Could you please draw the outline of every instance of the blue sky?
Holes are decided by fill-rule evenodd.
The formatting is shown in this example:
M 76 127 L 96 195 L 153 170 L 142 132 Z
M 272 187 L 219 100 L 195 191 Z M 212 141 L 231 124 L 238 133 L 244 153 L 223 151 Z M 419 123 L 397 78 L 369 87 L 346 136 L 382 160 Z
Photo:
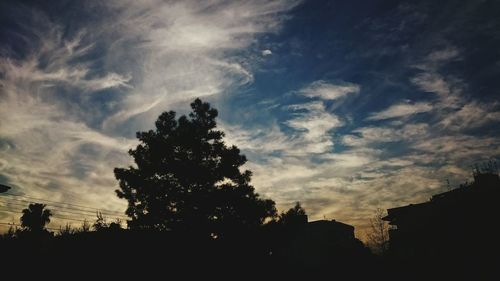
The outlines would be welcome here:
M 249 159 L 247 167 L 254 172 L 253 183 L 259 193 L 276 201 L 280 210 L 289 207 L 296 201 L 301 201 L 312 219 L 334 218 L 362 228 L 377 207 L 388 208 L 426 200 L 433 194 L 447 189 L 447 178 L 454 187 L 470 178 L 471 166 L 500 156 L 500 112 L 499 95 L 500 55 L 500 3 L 495 1 L 342 1 L 144 1 L 1 1 L 0 11 L 0 183 L 11 185 L 18 194 L 121 211 L 126 205 L 113 194 L 117 186 L 112 169 L 132 164 L 126 150 L 136 145 L 135 132 L 152 128 L 154 120 L 162 111 L 171 110 L 186 114 L 190 102 L 197 97 L 212 103 L 220 112 L 219 127 L 226 132 L 226 142 L 239 146 Z M 12 221 L 12 214 L 0 212 L 1 221 Z

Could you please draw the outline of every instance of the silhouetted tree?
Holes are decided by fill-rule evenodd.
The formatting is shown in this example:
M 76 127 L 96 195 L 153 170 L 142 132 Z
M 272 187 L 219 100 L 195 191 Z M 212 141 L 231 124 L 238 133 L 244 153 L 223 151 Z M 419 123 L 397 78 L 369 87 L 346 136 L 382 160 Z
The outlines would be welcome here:
M 301 224 L 305 222 L 307 222 L 307 217 L 306 212 L 301 206 L 300 202 L 296 202 L 295 206 L 291 208 L 285 212 L 281 213 L 278 222 L 284 225 L 296 225 Z
M 72 229 L 71 224 L 67 223 L 64 227 L 62 226 L 60 226 L 57 234 L 60 236 L 69 236 L 75 234 L 77 231 L 78 230 L 73 228 Z
M 111 231 L 123 229 L 121 227 L 121 220 L 117 219 L 113 222 L 108 223 L 106 219 L 102 214 L 101 212 L 97 212 L 97 218 L 93 225 L 94 230 L 96 231 L 113 230 Z
M 12 239 L 17 236 L 16 235 L 16 234 L 18 231 L 17 227 L 13 224 L 11 225 L 10 225 L 8 230 L 7 232 L 0 235 L 1 238 L 8 239 Z
M 91 225 L 88 221 L 89 220 L 85 219 L 84 220 L 81 226 L 77 231 L 78 232 L 80 232 L 85 233 L 90 232 L 92 226 Z
M 261 199 L 250 184 L 251 171 L 241 171 L 240 167 L 247 161 L 236 146 L 227 147 L 223 141 L 224 132 L 216 130 L 216 118 L 219 112 L 197 98 L 191 105 L 192 111 L 188 116 L 182 116 L 176 120 L 176 114 L 172 111 L 162 113 L 156 122 L 156 129 L 145 132 L 138 132 L 137 137 L 141 143 L 128 153 L 134 158 L 136 166 L 125 169 L 117 168 L 113 171 L 121 186 L 116 195 L 129 201 L 126 213 L 131 219 L 127 222 L 130 228 L 166 229 L 186 231 L 195 229 L 199 232 L 220 236 L 224 230 L 234 230 L 262 225 L 265 220 L 276 216 L 275 202 Z
M 385 215 L 385 211 L 379 208 L 377 208 L 374 215 L 370 220 L 370 230 L 366 233 L 367 241 L 368 246 L 377 254 L 383 255 L 387 252 L 389 244 L 389 237 L 388 233 L 389 227 L 386 221 L 382 220 Z
M 100 231 L 108 227 L 108 225 L 105 218 L 104 217 L 101 212 L 97 212 L 96 217 L 97 217 L 96 220 L 93 225 L 92 225 L 95 231 Z
M 20 219 L 22 227 L 26 230 L 33 232 L 41 232 L 46 230 L 45 225 L 49 223 L 52 215 L 51 211 L 49 209 L 45 209 L 46 205 L 38 203 L 29 204 L 28 208 L 22 211 L 23 214 Z
M 120 219 L 116 219 L 116 220 L 108 224 L 108 230 L 116 231 L 117 230 L 121 230 L 122 228 L 122 223 L 121 225 L 122 221 Z

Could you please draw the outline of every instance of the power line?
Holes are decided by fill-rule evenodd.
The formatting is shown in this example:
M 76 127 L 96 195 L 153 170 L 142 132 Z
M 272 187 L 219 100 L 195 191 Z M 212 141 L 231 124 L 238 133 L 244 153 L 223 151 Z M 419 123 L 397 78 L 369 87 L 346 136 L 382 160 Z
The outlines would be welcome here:
M 74 212 L 63 210 L 57 209 L 57 208 L 55 209 L 51 207 L 50 210 L 54 210 L 57 213 L 63 213 L 75 215 L 86 216 L 90 216 L 90 214 Z M 23 207 L 24 207 L 25 210 L 25 205 L 13 203 L 6 203 L 9 204 L 4 207 L 16 206 Z M 0 207 L 2 207 L 1 205 Z M 21 209 L 20 211 L 22 211 Z
M 85 221 L 89 222 L 95 220 L 95 218 L 82 217 L 78 218 L 74 217 L 69 217 L 64 215 L 62 216 L 53 214 L 51 217 L 54 218 L 65 220 L 70 220 L 83 222 Z M 0 206 L 0 210 L 3 212 L 13 213 L 23 215 L 22 210 L 16 209 L 9 209 L 2 206 Z
M 57 214 L 52 215 L 51 217 L 59 220 L 68 221 L 75 221 L 83 223 L 87 222 L 91 222 L 97 219 L 94 217 L 88 217 L 91 215 L 61 210 L 56 210 L 57 212 L 68 213 L 69 215 L 68 217 L 66 214 L 61 215 Z M 22 209 L 17 208 L 9 208 L 9 206 L 0 206 L 0 211 L 9 213 L 22 215 Z M 6 204 L 16 205 L 19 206 L 23 207 L 26 206 L 18 203 L 7 202 Z M 72 214 L 76 214 L 82 216 L 80 217 L 76 217 L 71 215 Z M 116 219 L 120 219 L 121 218 L 115 217 Z
M 53 215 L 50 217 L 55 218 L 61 220 L 65 220 L 76 221 L 84 223 L 88 222 L 91 220 L 83 219 L 85 220 L 73 218 L 62 216 L 57 215 Z M 22 214 L 22 212 L 10 210 L 4 210 L 1 212 L 5 212 L 17 214 Z
M 127 220 L 128 218 L 121 213 L 109 210 L 104 210 L 87 206 L 75 204 L 58 202 L 49 200 L 27 196 L 5 193 L 5 195 L 10 195 L 10 197 L 0 197 L 0 203 L 3 203 L 4 210 L 0 211 L 21 215 L 23 210 L 11 208 L 13 206 L 22 207 L 26 207 L 26 205 L 19 203 L 35 203 L 34 199 L 42 203 L 47 203 L 48 207 L 58 213 L 62 213 L 62 215 L 56 214 L 51 217 L 63 221 L 75 221 L 84 223 L 92 221 L 96 219 L 93 215 L 100 213 L 103 215 L 122 220 Z M 13 223 L 8 223 L 2 222 L 2 226 L 12 226 L 21 227 L 20 225 Z M 47 229 L 58 230 L 64 225 L 60 225 L 59 228 L 47 227 Z M 18 197 L 13 199 L 12 196 Z
M 64 208 L 56 206 L 50 206 L 49 204 L 50 209 L 55 211 L 58 213 L 65 213 L 74 215 L 85 216 L 92 216 L 92 215 L 96 216 L 98 212 L 93 212 L 91 213 L 90 211 L 86 213 L 84 212 L 76 212 L 64 210 Z M 15 206 L 22 207 L 24 210 L 26 207 L 26 205 L 18 203 L 7 202 L 0 200 L 1 203 L 2 201 L 5 205 L 5 207 Z M 117 218 L 124 219 L 122 220 L 127 220 L 128 218 L 124 216 L 118 216 L 112 215 L 112 217 Z M 108 215 L 110 214 L 103 213 L 103 215 Z M 74 209 L 69 209 L 72 210 Z
M 63 216 L 56 215 L 52 215 L 51 217 L 63 220 L 67 220 L 83 222 L 87 222 L 90 220 L 85 219 L 85 220 L 74 218 L 67 217 Z M 18 211 L 17 211 L 6 209 L 7 210 L 2 210 L 2 212 L 5 212 L 17 214 L 22 214 L 22 212 Z
M 115 211 L 105 210 L 89 207 L 85 207 L 94 210 L 87 210 L 79 208 L 70 207 L 64 206 L 57 206 L 60 205 L 68 205 L 77 206 L 77 205 L 66 203 L 60 203 L 48 200 L 42 199 L 37 199 L 37 200 L 42 202 L 43 203 L 47 203 L 42 201 L 44 201 L 51 202 L 46 204 L 49 205 L 53 208 L 59 208 L 78 211 L 90 213 L 94 214 L 98 212 L 104 215 L 118 217 L 125 219 L 129 219 L 121 213 Z M 35 203 L 35 201 L 19 199 L 15 198 L 9 198 L 9 200 L 12 200 L 20 202 L 29 203 Z M 30 199 L 32 197 L 29 197 L 17 195 L 18 197 Z M 0 196 L 0 199 L 7 199 L 5 198 L 1 198 Z M 59 205 L 54 205 L 57 204 Z
M 49 209 L 57 214 L 60 213 L 64 213 L 64 215 L 76 216 L 81 217 L 90 218 L 91 221 L 97 217 L 97 212 L 95 213 L 90 213 L 78 212 L 70 211 L 62 209 L 59 207 L 53 207 L 49 205 Z M 2 206 L 0 204 L 0 207 L 5 207 L 6 208 L 13 209 L 12 206 L 17 208 L 21 206 L 22 209 L 18 211 L 22 212 L 22 210 L 26 209 L 26 206 L 22 204 L 9 202 L 5 202 L 0 200 L 0 202 L 5 204 Z M 124 216 L 121 216 L 111 215 L 104 213 L 100 213 L 110 218 L 115 218 L 124 220 L 128 220 L 128 218 Z
M 12 227 L 13 225 L 13 227 L 17 227 L 21 228 L 22 226 L 18 224 L 5 222 L 0 222 L 0 226 L 1 225 Z M 45 227 L 46 229 L 55 230 L 60 230 L 60 228 L 46 227 Z
M 103 210 L 110 213 L 120 213 L 116 211 L 106 210 L 98 208 L 87 206 L 77 204 L 69 203 L 65 203 L 54 201 L 49 200 L 40 198 L 30 197 L 30 196 L 14 194 L 10 193 L 4 193 L 4 195 L 14 196 L 32 200 L 43 201 L 55 204 L 64 205 L 74 206 L 76 207 L 90 209 L 95 211 L 99 211 Z

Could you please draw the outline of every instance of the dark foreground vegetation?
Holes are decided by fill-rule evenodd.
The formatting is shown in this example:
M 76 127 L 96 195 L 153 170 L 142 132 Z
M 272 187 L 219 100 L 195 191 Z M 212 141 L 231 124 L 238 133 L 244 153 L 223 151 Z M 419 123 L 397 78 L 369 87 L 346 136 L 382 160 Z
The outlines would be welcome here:
M 104 230 L 54 236 L 48 235 L 21 235 L 17 238 L 3 239 L 1 243 L 3 257 L 9 259 L 2 264 L 7 268 L 15 268 L 21 265 L 31 267 L 35 266 L 60 272 L 71 271 L 77 272 L 82 269 L 93 268 L 99 269 L 102 273 L 109 272 L 122 276 L 151 275 L 178 277 L 232 277 L 236 278 L 265 276 L 269 277 L 318 276 L 324 273 L 334 271 L 338 274 L 361 277 L 364 272 L 355 270 L 359 265 L 366 269 L 373 264 L 373 258 L 359 240 L 333 236 L 316 241 L 319 235 L 304 229 L 291 230 L 280 227 L 275 228 L 268 226 L 257 231 L 241 233 L 222 239 L 213 239 L 190 233 L 161 232 L 150 230 Z
M 32 203 L 22 212 L 19 229 L 14 227 L 0 238 L 0 264 L 5 271 L 31 273 L 43 277 L 45 273 L 60 274 L 70 277 L 86 274 L 96 278 L 111 277 L 178 279 L 178 277 L 212 279 L 287 278 L 354 280 L 362 279 L 427 280 L 443 279 L 498 280 L 499 266 L 498 226 L 500 178 L 493 163 L 474 171 L 474 182 L 435 196 L 428 202 L 391 209 L 386 216 L 379 212 L 372 222 L 372 232 L 368 235 L 372 251 L 354 236 L 354 227 L 332 220 L 308 221 L 306 212 L 299 204 L 285 212 L 278 214 L 273 200 L 261 198 L 250 184 L 251 172 L 240 169 L 247 160 L 235 146 L 227 147 L 222 140 L 224 134 L 216 129 L 217 111 L 198 99 L 191 104 L 193 113 L 176 119 L 174 112 L 166 112 L 158 118 L 155 130 L 136 134 L 141 143 L 128 153 L 135 159 L 135 166 L 114 169 L 120 185 L 117 195 L 128 201 L 126 229 L 120 221 L 108 222 L 99 212 L 96 221 L 91 225 L 85 221 L 79 229 L 62 228 L 55 234 L 46 228 L 53 214 L 44 204 Z M 388 221 L 390 225 L 389 235 L 384 221 Z

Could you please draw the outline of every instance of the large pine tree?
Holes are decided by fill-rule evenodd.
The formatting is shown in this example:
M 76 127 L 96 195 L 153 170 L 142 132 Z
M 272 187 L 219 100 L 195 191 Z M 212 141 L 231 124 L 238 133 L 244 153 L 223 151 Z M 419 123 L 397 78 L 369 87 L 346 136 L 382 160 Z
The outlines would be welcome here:
M 128 208 L 126 212 L 130 219 L 128 223 L 130 228 L 170 230 L 175 231 L 194 231 L 207 234 L 221 236 L 228 232 L 243 230 L 260 226 L 265 220 L 276 216 L 275 202 L 261 199 L 250 184 L 251 172 L 247 170 L 241 172 L 240 167 L 246 162 L 246 158 L 236 146 L 227 147 L 223 141 L 224 133 L 216 129 L 216 118 L 219 112 L 197 98 L 191 105 L 193 111 L 187 116 L 182 116 L 176 120 L 176 114 L 172 111 L 161 114 L 156 122 L 156 130 L 136 133 L 141 144 L 128 152 L 134 158 L 136 166 L 125 169 L 115 168 L 114 173 L 120 184 L 120 189 L 116 191 L 119 197 L 128 200 Z

